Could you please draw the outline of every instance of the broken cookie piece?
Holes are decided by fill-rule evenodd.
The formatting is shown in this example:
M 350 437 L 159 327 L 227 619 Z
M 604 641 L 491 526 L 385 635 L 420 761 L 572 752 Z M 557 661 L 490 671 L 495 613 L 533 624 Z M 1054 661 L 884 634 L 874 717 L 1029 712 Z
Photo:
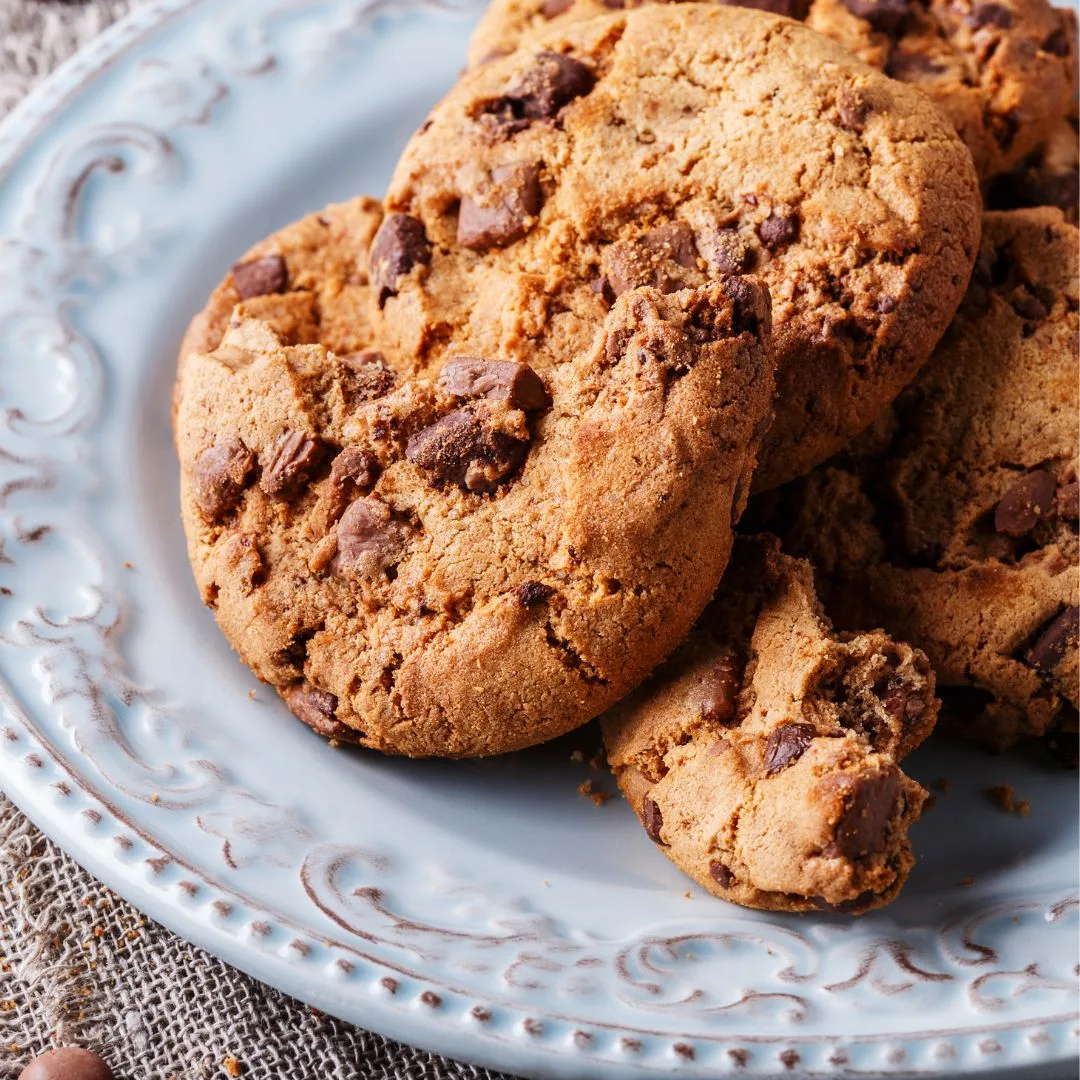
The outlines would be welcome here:
M 938 710 L 933 673 L 924 654 L 877 631 L 853 635 L 835 633 L 818 604 L 809 563 L 783 555 L 774 536 L 739 537 L 721 588 L 682 647 L 639 690 L 601 720 L 609 764 L 649 836 L 673 862 L 712 893 L 745 906 L 790 911 L 825 909 L 859 914 L 894 899 L 914 864 L 907 832 L 918 817 L 927 792 L 902 772 L 898 763 L 932 731 Z

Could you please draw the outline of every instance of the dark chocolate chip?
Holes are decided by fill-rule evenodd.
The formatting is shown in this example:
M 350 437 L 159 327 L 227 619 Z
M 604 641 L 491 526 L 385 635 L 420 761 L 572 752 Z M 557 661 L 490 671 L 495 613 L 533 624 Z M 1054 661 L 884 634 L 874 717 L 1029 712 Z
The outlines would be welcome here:
M 1013 12 L 999 3 L 990 2 L 977 4 L 965 21 L 971 29 L 980 29 L 990 26 L 1001 29 L 1007 29 L 1014 24 L 1014 16 Z
M 770 303 L 768 289 L 763 285 L 735 275 L 722 280 L 723 291 L 733 300 L 732 324 L 731 329 L 734 334 L 749 333 L 755 335 L 760 335 L 762 328 L 769 321 Z
M 263 467 L 259 486 L 269 496 L 287 499 L 296 497 L 310 477 L 311 472 L 323 458 L 326 448 L 320 437 L 297 431 L 287 431 L 278 440 Z
M 438 487 L 454 484 L 470 492 L 490 492 L 520 465 L 526 455 L 528 443 L 491 429 L 469 410 L 462 409 L 451 413 L 412 437 L 406 446 L 406 458 L 427 475 L 430 485 Z
M 1046 307 L 1036 296 L 1028 295 L 1019 295 L 1013 297 L 1010 302 L 1015 312 L 1023 319 L 1034 321 L 1040 321 L 1046 318 L 1049 313 Z
M 601 0 L 602 5 L 610 10 L 623 10 L 626 5 L 626 0 Z
M 288 274 L 286 263 L 282 255 L 269 255 L 249 262 L 236 264 L 232 269 L 233 284 L 241 299 L 248 299 L 264 295 L 283 293 L 287 288 Z
M 536 581 L 526 581 L 516 587 L 515 594 L 518 602 L 522 608 L 531 608 L 544 603 L 554 594 L 555 588 Z
M 650 230 L 643 235 L 642 242 L 646 248 L 684 268 L 697 268 L 698 253 L 693 229 L 686 222 L 675 220 Z
M 448 362 L 441 371 L 438 382 L 439 388 L 450 395 L 463 399 L 485 397 L 505 401 L 513 408 L 525 411 L 535 411 L 550 407 L 552 400 L 543 383 L 529 365 L 510 361 L 490 361 L 468 357 L 461 357 Z
M 753 264 L 753 252 L 746 240 L 735 229 L 718 229 L 713 235 L 704 239 L 703 244 L 708 261 L 722 274 L 738 275 L 747 272 Z
M 809 0 L 730 0 L 730 6 L 759 10 L 801 21 L 806 18 L 810 5 Z
M 735 877 L 731 870 L 722 863 L 718 861 L 712 861 L 709 865 L 709 871 L 711 876 L 721 888 L 728 889 L 735 883 Z
M 833 841 L 824 848 L 823 855 L 828 858 L 858 859 L 869 855 L 878 854 L 885 849 L 889 822 L 896 808 L 899 791 L 899 779 L 893 771 L 866 776 L 854 777 L 844 775 L 832 777 L 825 781 L 827 788 L 839 795 L 844 805 L 843 812 L 835 827 Z
M 774 249 L 788 245 L 798 238 L 800 223 L 798 212 L 784 213 L 778 213 L 774 211 L 758 225 L 757 231 L 762 242 L 770 249 Z
M 661 837 L 661 832 L 663 825 L 663 820 L 661 812 L 656 802 L 646 795 L 643 800 L 642 811 L 642 819 L 645 830 L 650 839 L 661 846 L 667 846 Z
M 193 493 L 196 504 L 204 516 L 211 522 L 217 521 L 238 506 L 255 463 L 255 455 L 238 439 L 230 439 L 215 443 L 201 451 L 196 457 L 192 468 Z
M 898 682 L 889 685 L 882 699 L 883 706 L 904 731 L 910 730 L 926 712 L 927 702 L 923 695 L 906 687 Z
M 337 553 L 333 563 L 335 572 L 341 575 L 374 579 L 399 563 L 404 555 L 407 544 L 407 528 L 401 522 L 393 520 L 390 508 L 378 499 L 363 496 L 354 500 L 343 513 L 336 527 Z
M 457 229 L 457 242 L 467 248 L 478 250 L 507 245 L 524 237 L 534 223 L 541 206 L 540 168 L 536 163 L 515 163 L 495 168 L 491 174 L 491 183 L 477 195 L 461 198 Z
M 1045 470 L 1035 470 L 1014 482 L 997 505 L 994 516 L 994 527 L 1000 533 L 1015 537 L 1023 536 L 1032 530 L 1039 520 L 1051 514 L 1055 507 L 1057 485 L 1053 476 Z
M 1080 608 L 1071 605 L 1047 624 L 1027 653 L 1027 661 L 1042 672 L 1051 672 L 1060 664 L 1068 651 L 1075 651 L 1080 637 Z
M 905 77 L 912 76 L 938 74 L 946 70 L 940 63 L 920 52 L 895 49 L 891 54 L 886 65 L 886 73 L 892 77 L 903 80 Z
M 102 1058 L 87 1050 L 74 1047 L 65 1047 L 46 1052 L 34 1058 L 20 1073 L 18 1080 L 113 1080 L 113 1074 Z
M 1055 497 L 1054 507 L 1056 512 L 1062 519 L 1075 522 L 1080 520 L 1080 484 L 1076 481 L 1058 487 Z
M 736 718 L 736 709 L 741 679 L 739 667 L 734 657 L 725 656 L 719 658 L 707 672 L 701 687 L 700 705 L 702 718 L 709 723 L 720 725 L 730 724 Z
M 573 5 L 574 0 L 545 0 L 540 9 L 540 14 L 545 18 L 550 19 L 554 18 L 570 9 Z
M 1041 47 L 1043 51 L 1062 58 L 1069 56 L 1071 52 L 1070 38 L 1063 28 L 1058 27 L 1046 38 Z
M 474 114 L 481 121 L 497 124 L 506 134 L 514 134 L 536 121 L 556 118 L 561 109 L 572 101 L 590 92 L 595 84 L 595 75 L 586 65 L 566 55 L 549 51 L 537 53 L 534 67 L 515 85 L 500 97 L 480 102 Z
M 383 306 L 387 298 L 397 294 L 400 277 L 408 274 L 415 266 L 430 264 L 432 252 L 423 223 L 415 217 L 401 213 L 391 213 L 384 218 L 373 240 L 369 256 L 369 272 L 371 284 L 377 295 L 379 306 Z
M 370 350 L 365 350 L 338 357 L 348 370 L 348 375 L 343 381 L 343 390 L 352 405 L 362 402 L 371 401 L 384 396 L 394 389 L 397 381 L 396 373 L 390 368 L 381 352 Z
M 615 292 L 610 282 L 606 276 L 601 275 L 593 279 L 589 284 L 590 289 L 602 297 L 609 307 L 614 303 L 616 296 Z
M 779 726 L 770 733 L 766 743 L 764 757 L 765 775 L 770 777 L 782 771 L 800 759 L 808 748 L 817 734 L 813 726 L 803 723 L 787 723 Z
M 891 35 L 899 32 L 912 13 L 912 0 L 843 0 L 844 6 L 854 15 L 868 22 L 874 30 Z
M 840 88 L 836 97 L 836 107 L 841 127 L 853 131 L 862 131 L 872 110 L 871 106 L 862 93 L 845 86 Z
M 318 734 L 326 738 L 351 741 L 357 740 L 358 733 L 335 718 L 339 702 L 334 694 L 316 688 L 306 681 L 292 685 L 283 692 L 287 706 L 294 715 Z
M 334 459 L 331 467 L 330 482 L 332 487 L 342 501 L 351 501 L 358 494 L 368 491 L 375 485 L 381 472 L 380 464 L 374 454 L 367 450 L 359 447 L 346 447 Z

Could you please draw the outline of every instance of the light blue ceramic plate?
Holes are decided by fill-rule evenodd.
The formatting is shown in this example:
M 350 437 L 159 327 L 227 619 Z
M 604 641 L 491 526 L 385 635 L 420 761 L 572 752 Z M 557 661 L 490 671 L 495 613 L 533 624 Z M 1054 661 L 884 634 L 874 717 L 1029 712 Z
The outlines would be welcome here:
M 1075 1073 L 1077 1022 L 1077 822 L 1074 778 L 1034 760 L 994 759 L 946 745 L 927 748 L 911 764 L 916 777 L 953 782 L 914 834 L 921 860 L 900 902 L 864 919 L 768 916 L 730 907 L 694 889 L 647 842 L 623 801 L 598 808 L 575 791 L 591 774 L 561 747 L 478 764 L 416 763 L 332 750 L 300 726 L 236 661 L 197 598 L 185 560 L 168 423 L 174 352 L 185 323 L 236 256 L 264 233 L 331 199 L 383 190 L 400 146 L 459 71 L 472 14 L 429 5 L 341 0 L 152 0 L 50 80 L 0 130 L 0 774 L 4 790 L 77 859 L 149 914 L 243 969 L 331 1013 L 415 1044 L 529 1076 L 918 1075 Z M 992 809 L 979 790 L 1008 781 L 1033 804 L 1029 820 Z

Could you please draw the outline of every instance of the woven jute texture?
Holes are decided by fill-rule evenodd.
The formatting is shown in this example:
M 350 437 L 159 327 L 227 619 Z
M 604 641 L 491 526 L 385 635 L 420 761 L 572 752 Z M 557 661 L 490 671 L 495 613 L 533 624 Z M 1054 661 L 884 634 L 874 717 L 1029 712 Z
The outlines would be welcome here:
M 329 1018 L 239 973 L 146 918 L 90 876 L 33 827 L 10 802 L 0 795 L 0 1080 L 14 1080 L 31 1057 L 55 1045 L 83 1045 L 104 1055 L 120 1080 L 186 1080 L 238 1076 L 252 1080 L 500 1080 L 494 1073 L 438 1058 Z M 134 6 L 139 0 L 99 0 L 80 4 L 41 0 L 0 0 L 0 118 L 39 80 L 103 28 Z

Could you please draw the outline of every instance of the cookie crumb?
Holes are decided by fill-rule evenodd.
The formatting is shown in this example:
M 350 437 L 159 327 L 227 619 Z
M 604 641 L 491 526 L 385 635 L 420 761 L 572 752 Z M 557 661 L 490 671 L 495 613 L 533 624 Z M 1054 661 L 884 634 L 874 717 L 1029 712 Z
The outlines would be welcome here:
M 961 879 L 958 884 L 963 887 L 969 887 L 975 883 L 975 879 L 972 875 L 968 875 Z
M 235 1057 L 230 1055 L 225 1057 L 223 1061 L 223 1067 L 228 1076 L 232 1078 L 237 1078 L 243 1076 L 243 1064 Z
M 157 805 L 160 801 L 160 795 L 155 792 L 150 795 L 150 802 Z
M 256 690 L 252 689 L 248 691 L 247 696 L 249 700 L 256 700 Z
M 931 782 L 931 786 L 937 791 L 943 794 L 947 794 L 951 789 L 951 781 L 946 778 L 939 778 Z
M 1008 813 L 1014 813 L 1024 817 L 1029 816 L 1031 808 L 1029 800 L 1023 799 L 1017 799 L 1014 787 L 1010 784 L 1004 784 L 984 789 L 983 793 L 992 803 Z
M 591 799 L 596 806 L 601 806 L 613 797 L 612 794 L 606 791 L 594 780 L 588 780 L 581 783 L 578 787 L 578 794 Z
M 934 795 L 929 795 L 924 802 L 922 809 L 922 814 L 924 815 L 934 809 L 937 803 L 937 797 Z
M 134 563 L 125 560 L 122 564 L 123 568 L 127 570 L 134 570 Z
M 583 753 L 579 748 L 570 754 L 570 761 L 576 763 L 584 763 L 584 757 Z

